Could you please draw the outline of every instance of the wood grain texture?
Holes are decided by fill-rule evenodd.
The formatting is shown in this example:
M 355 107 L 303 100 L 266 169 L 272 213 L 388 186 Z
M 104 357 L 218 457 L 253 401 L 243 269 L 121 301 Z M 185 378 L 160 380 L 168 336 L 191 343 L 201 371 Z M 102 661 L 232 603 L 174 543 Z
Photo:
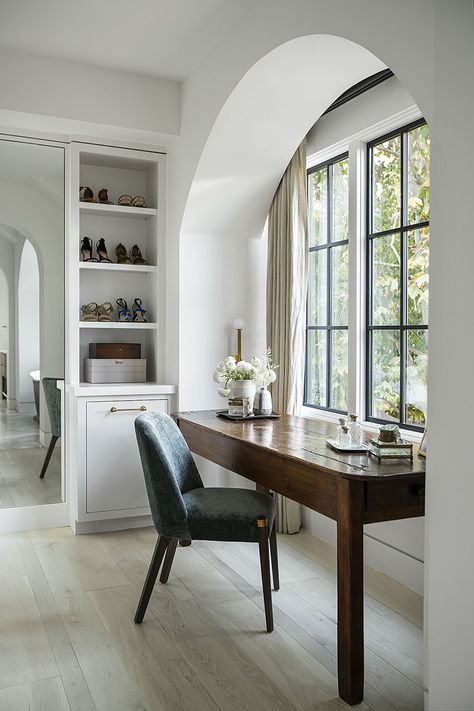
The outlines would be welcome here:
M 275 631 L 269 635 L 264 631 L 258 545 L 196 542 L 189 548 L 177 548 L 168 584 L 155 586 L 143 625 L 134 625 L 133 616 L 157 536 L 153 528 L 83 536 L 87 544 L 71 545 L 72 532 L 66 528 L 0 537 L 0 548 L 5 555 L 9 604 L 17 610 L 14 635 L 33 641 L 35 652 L 32 660 L 18 642 L 12 644 L 11 629 L 0 621 L 0 667 L 4 686 L 0 690 L 0 709 L 8 711 L 176 711 L 316 711 L 342 711 L 349 708 L 337 695 L 337 585 L 334 548 L 304 532 L 294 536 L 278 536 L 282 589 L 273 595 Z M 415 607 L 411 591 L 366 567 L 365 577 L 374 581 L 373 595 L 365 594 L 365 701 L 355 707 L 363 711 L 422 711 L 423 705 L 421 658 L 422 636 L 420 627 L 410 620 Z M 97 550 L 108 557 L 107 575 L 123 581 L 115 566 L 126 576 L 126 583 L 110 587 L 98 587 L 111 581 L 97 567 Z

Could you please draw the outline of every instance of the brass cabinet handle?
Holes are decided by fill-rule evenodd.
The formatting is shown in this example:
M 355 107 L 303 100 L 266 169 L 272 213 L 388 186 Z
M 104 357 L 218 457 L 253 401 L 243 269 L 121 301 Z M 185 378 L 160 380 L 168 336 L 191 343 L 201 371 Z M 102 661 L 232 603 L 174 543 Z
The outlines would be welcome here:
M 113 413 L 119 412 L 140 411 L 146 411 L 146 406 L 142 405 L 142 406 L 135 408 L 123 408 L 111 407 L 110 412 Z

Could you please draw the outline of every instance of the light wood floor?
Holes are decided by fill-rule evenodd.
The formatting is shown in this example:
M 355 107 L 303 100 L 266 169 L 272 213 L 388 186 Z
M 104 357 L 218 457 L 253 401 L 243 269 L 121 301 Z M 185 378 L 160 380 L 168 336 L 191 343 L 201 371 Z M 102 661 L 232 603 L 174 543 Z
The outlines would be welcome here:
M 191 547 L 178 549 L 168 585 L 157 584 L 142 626 L 133 624 L 133 616 L 156 537 L 152 528 L 74 537 L 68 528 L 0 536 L 0 709 L 7 711 L 182 711 L 339 711 L 350 708 L 338 699 L 336 677 L 336 598 L 334 549 L 305 533 L 279 537 L 281 590 L 273 595 L 276 626 L 273 634 L 264 632 L 257 545 L 195 542 Z M 353 708 L 376 711 L 420 711 L 423 707 L 422 672 L 422 598 L 378 572 L 367 568 L 365 605 L 366 669 L 365 703 Z

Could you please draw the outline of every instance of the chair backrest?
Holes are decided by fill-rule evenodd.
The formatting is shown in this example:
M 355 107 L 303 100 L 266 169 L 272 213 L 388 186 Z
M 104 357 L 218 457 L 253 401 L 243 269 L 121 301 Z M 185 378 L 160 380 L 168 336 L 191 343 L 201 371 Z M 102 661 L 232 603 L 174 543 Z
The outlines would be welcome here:
M 50 421 L 51 429 L 52 434 L 57 437 L 61 437 L 61 392 L 57 387 L 58 378 L 44 377 L 42 381 L 48 413 Z
M 187 444 L 179 429 L 173 419 L 165 413 L 153 412 L 136 417 L 135 428 L 150 506 L 154 523 L 159 534 L 174 538 L 190 538 L 187 522 L 187 513 L 182 494 L 194 489 L 203 487 L 202 481 Z

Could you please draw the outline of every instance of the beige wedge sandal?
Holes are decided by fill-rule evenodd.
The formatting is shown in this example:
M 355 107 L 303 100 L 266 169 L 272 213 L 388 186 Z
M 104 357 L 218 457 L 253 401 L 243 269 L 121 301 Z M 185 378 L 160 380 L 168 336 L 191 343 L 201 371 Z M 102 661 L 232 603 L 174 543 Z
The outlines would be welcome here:
M 98 306 L 96 302 L 91 302 L 88 304 L 81 306 L 81 321 L 92 322 L 96 322 L 99 320 L 98 313 Z
M 98 305 L 97 309 L 98 313 L 98 322 L 112 322 L 111 314 L 113 313 L 113 308 L 111 302 L 105 302 L 105 303 Z

